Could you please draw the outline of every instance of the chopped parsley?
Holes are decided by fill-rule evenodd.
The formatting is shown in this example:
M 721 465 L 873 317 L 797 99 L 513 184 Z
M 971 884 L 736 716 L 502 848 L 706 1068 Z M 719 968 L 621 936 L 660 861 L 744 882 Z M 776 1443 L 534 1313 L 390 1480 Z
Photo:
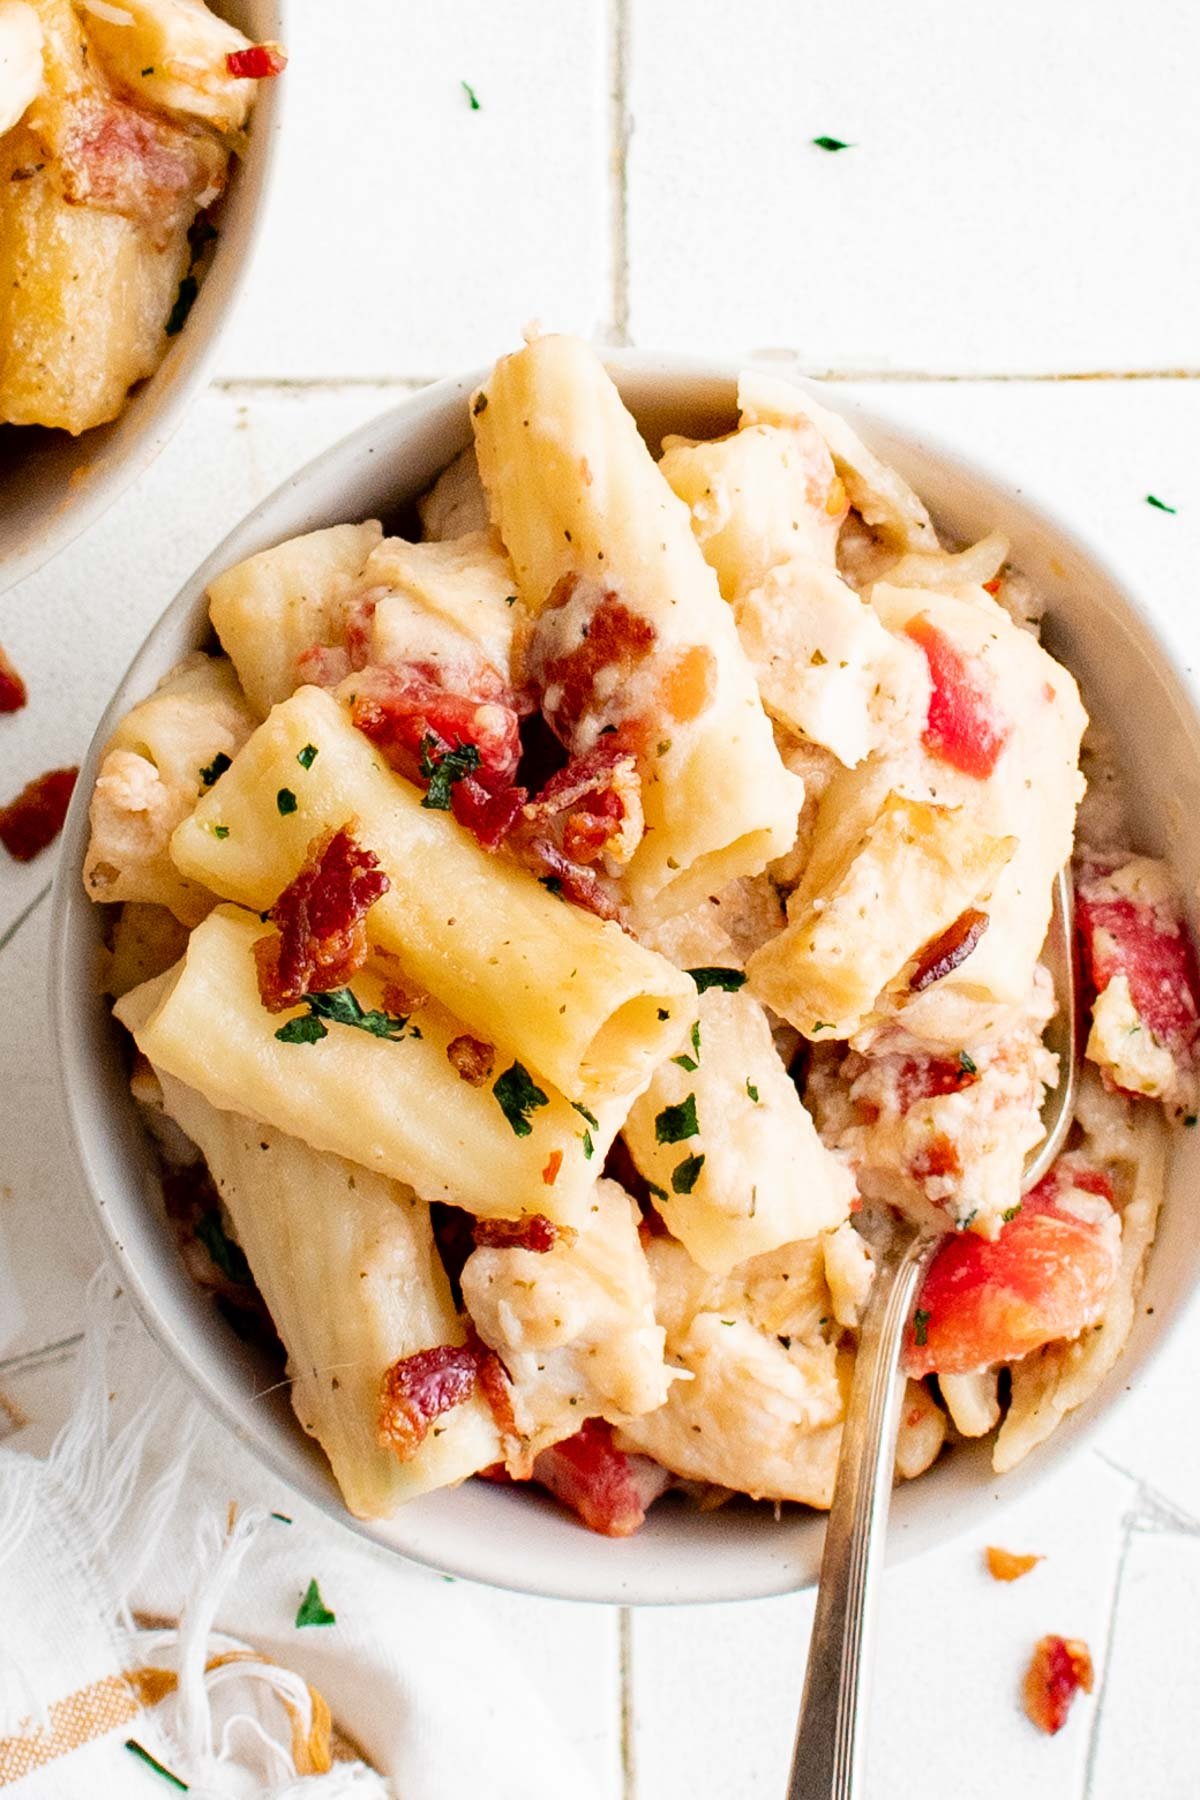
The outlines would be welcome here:
M 505 602 L 506 606 L 512 607 L 517 604 L 518 596 L 514 594 L 506 597 Z
M 699 992 L 703 993 L 712 987 L 731 992 L 738 991 L 745 983 L 747 978 L 745 973 L 736 969 L 717 966 L 710 966 L 690 969 L 687 972 L 695 983 Z
M 141 75 L 143 78 L 153 75 L 155 72 L 154 64 L 141 69 Z
M 437 740 L 428 732 L 421 740 L 420 773 L 430 784 L 420 804 L 426 809 L 447 811 L 451 810 L 453 785 L 479 767 L 481 761 L 480 752 L 474 744 L 466 743 L 439 753 Z
M 665 1022 L 669 1020 L 670 1016 L 670 1011 L 661 1007 L 657 1009 L 657 1017 L 660 1022 Z
M 580 1102 L 570 1102 L 571 1106 L 585 1121 L 592 1129 L 598 1129 L 598 1118 Z
M 594 1155 L 594 1145 L 590 1130 L 585 1129 L 581 1138 L 584 1154 L 586 1160 L 591 1160 Z
M 666 1190 L 660 1186 L 647 1180 L 646 1185 L 648 1190 L 653 1197 L 664 1202 L 668 1200 L 669 1196 Z
M 298 807 L 298 803 L 295 793 L 288 788 L 284 787 L 277 791 L 276 802 L 278 813 L 282 816 L 287 816 L 295 813 Z
M 660 758 L 666 756 L 672 748 L 672 739 L 660 740 L 657 746 L 657 754 Z
M 185 1792 L 189 1791 L 189 1784 L 176 1775 L 166 1767 L 137 1741 L 131 1738 L 125 1740 L 124 1747 L 175 1789 Z
M 330 1625 L 336 1623 L 336 1614 L 325 1606 L 321 1597 L 317 1582 L 314 1577 L 309 1583 L 297 1612 L 295 1620 L 296 1628 Z
M 927 1342 L 927 1330 L 931 1315 L 929 1310 L 917 1308 L 914 1315 L 914 1324 L 915 1342 L 917 1346 L 924 1347 Z
M 1146 497 L 1146 503 L 1156 509 L 1172 515 L 1176 514 L 1177 510 L 1174 506 L 1167 504 L 1155 495 L 1148 494 Z
M 217 824 L 213 826 L 213 834 L 218 840 L 223 840 L 228 838 L 230 834 L 230 829 L 227 825 L 221 824 Z
M 486 410 L 488 403 L 488 396 L 486 392 L 480 391 L 476 397 L 472 409 L 473 416 L 479 416 Z
M 693 1055 L 682 1054 L 671 1059 L 673 1063 L 690 1073 L 698 1070 L 700 1055 L 700 1024 L 697 1020 L 693 1025 L 690 1036 L 693 1049 Z
M 962 1070 L 969 1075 L 976 1075 L 978 1072 L 977 1065 L 967 1051 L 963 1050 L 959 1053 L 959 1063 Z
M 212 1262 L 227 1279 L 242 1285 L 250 1285 L 252 1281 L 251 1271 L 241 1246 L 228 1237 L 218 1208 L 210 1208 L 197 1220 L 194 1233 L 208 1253 Z
M 299 1015 L 288 1022 L 274 1034 L 278 1041 L 291 1044 L 308 1044 L 321 1041 L 327 1034 L 326 1021 L 360 1029 L 383 1040 L 398 1041 L 406 1035 L 416 1035 L 415 1028 L 410 1032 L 408 1016 L 375 1009 L 364 1009 L 351 989 L 345 988 L 306 996 L 307 1015 Z
M 473 88 L 466 80 L 462 80 L 460 84 L 466 96 L 470 111 L 476 111 L 481 110 L 481 105 Z
M 760 1099 L 758 1088 L 748 1078 L 745 1083 L 745 1090 L 748 1096 L 753 1103 L 758 1104 Z
M 176 336 L 184 327 L 198 293 L 198 284 L 194 276 L 188 273 L 180 281 L 175 301 L 165 327 L 165 332 L 168 337 Z
M 1183 1120 L 1184 1128 L 1194 1128 L 1197 1123 L 1197 1116 L 1194 1112 L 1186 1115 Z
M 842 151 L 856 146 L 847 142 L 831 136 L 823 135 L 814 138 L 810 141 L 813 146 L 830 153 Z
M 671 1179 L 672 1190 L 677 1194 L 690 1194 L 693 1190 L 706 1160 L 704 1154 L 695 1154 L 684 1159 L 673 1172 Z
M 557 897 L 562 897 L 562 882 L 559 877 L 551 875 L 538 878 L 539 882 L 548 892 Z
M 972 1224 L 978 1213 L 978 1207 L 974 1207 L 965 1217 L 956 1220 L 955 1225 L 956 1231 L 966 1231 Z
M 280 1522 L 290 1525 L 293 1523 L 292 1517 L 273 1510 L 269 1516 Z
M 201 769 L 200 777 L 204 787 L 208 788 L 214 785 L 219 778 L 231 765 L 231 758 L 223 752 L 218 752 L 209 765 Z
M 833 1022 L 819 1021 L 815 1021 L 812 1027 L 812 1036 L 823 1031 L 833 1031 L 835 1028 Z
M 691 1093 L 682 1103 L 665 1107 L 657 1116 L 655 1121 L 656 1141 L 660 1144 L 678 1143 L 696 1135 L 699 1129 L 697 1115 L 695 1094 Z
M 1002 1213 L 1002 1222 L 1009 1223 L 1016 1218 L 1022 1209 L 1022 1204 L 1019 1202 Z
M 309 743 L 298 753 L 296 759 L 299 765 L 306 771 L 310 769 L 318 754 L 318 747 Z
M 515 1135 L 522 1137 L 530 1135 L 533 1129 L 528 1115 L 536 1109 L 545 1106 L 549 1103 L 547 1094 L 535 1084 L 527 1070 L 519 1061 L 515 1061 L 494 1083 L 492 1091 Z

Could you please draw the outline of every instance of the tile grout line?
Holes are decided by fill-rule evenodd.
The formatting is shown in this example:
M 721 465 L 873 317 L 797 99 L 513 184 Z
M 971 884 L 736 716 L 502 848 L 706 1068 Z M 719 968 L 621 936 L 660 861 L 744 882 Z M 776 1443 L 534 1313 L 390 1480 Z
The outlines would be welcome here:
M 629 1607 L 620 1607 L 618 1613 L 619 1667 L 620 1683 L 620 1761 L 622 1788 L 622 1800 L 637 1800 L 636 1737 L 633 1684 L 633 1653 L 632 1612 Z
M 612 285 L 610 333 L 612 342 L 622 346 L 629 345 L 628 159 L 631 126 L 628 105 L 628 87 L 630 32 L 630 0 L 611 0 L 610 29 L 610 249 L 612 265 Z
M 1115 1645 L 1121 1595 L 1126 1568 L 1137 1526 L 1136 1507 L 1141 1489 L 1134 1499 L 1134 1508 L 1126 1515 L 1123 1525 L 1121 1547 L 1114 1579 L 1105 1640 L 1100 1683 L 1091 1720 L 1080 1800 L 1092 1800 L 1098 1767 L 1098 1754 L 1104 1715 L 1104 1708 Z
M 805 378 L 830 383 L 950 386 L 976 383 L 988 385 L 1178 382 L 1200 382 L 1200 369 L 1111 369 L 1087 371 L 948 371 L 863 367 L 811 367 L 789 353 L 767 354 L 745 351 L 740 354 L 745 362 L 764 368 L 776 363 Z M 445 371 L 412 375 L 239 376 L 215 378 L 209 390 L 235 397 L 239 395 L 331 393 L 341 390 L 374 390 L 414 393 L 445 378 Z M 625 157 L 628 146 L 628 120 L 622 108 L 624 124 L 621 149 L 613 148 L 613 317 L 609 334 L 612 343 L 629 344 L 629 313 L 626 174 Z M 614 89 L 613 110 L 616 114 L 617 97 Z
M 0 936 L 0 954 L 9 946 L 32 915 L 43 903 L 51 892 L 53 882 L 49 881 L 6 928 Z

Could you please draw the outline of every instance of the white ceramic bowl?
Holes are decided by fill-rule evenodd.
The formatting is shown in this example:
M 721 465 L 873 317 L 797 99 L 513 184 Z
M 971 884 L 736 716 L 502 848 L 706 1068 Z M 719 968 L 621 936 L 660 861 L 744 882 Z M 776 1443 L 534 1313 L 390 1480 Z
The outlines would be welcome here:
M 0 593 L 35 571 L 92 524 L 151 463 L 175 432 L 194 393 L 205 382 L 226 320 L 247 275 L 273 180 L 287 87 L 287 78 L 262 81 L 252 117 L 245 156 L 233 161 L 229 186 L 222 203 L 219 237 L 209 269 L 186 322 L 154 375 L 138 387 L 117 420 L 75 436 L 36 427 L 0 426 Z M 256 41 L 288 42 L 286 0 L 216 0 L 216 10 Z
M 439 384 L 366 426 L 295 475 L 231 533 L 182 591 L 151 634 L 110 705 L 85 763 L 67 826 L 55 898 L 51 991 L 64 1096 L 82 1169 L 113 1259 L 146 1324 L 214 1410 L 265 1464 L 329 1513 L 377 1542 L 442 1571 L 529 1592 L 610 1602 L 659 1603 L 761 1597 L 806 1587 L 816 1578 L 823 1532 L 821 1517 L 791 1506 L 777 1523 L 769 1508 L 733 1505 L 704 1515 L 668 1498 L 633 1539 L 617 1543 L 587 1533 L 545 1496 L 477 1481 L 415 1501 L 389 1523 L 366 1524 L 347 1515 L 321 1453 L 299 1428 L 276 1376 L 227 1329 L 188 1277 L 160 1217 L 154 1161 L 127 1092 L 125 1054 L 96 984 L 103 916 L 85 897 L 80 877 L 87 836 L 87 805 L 103 743 L 118 720 L 181 656 L 208 641 L 205 583 L 233 562 L 301 531 L 373 515 L 394 521 L 471 436 L 466 398 L 480 375 Z M 1140 808 L 1139 847 L 1169 854 L 1191 894 L 1200 875 L 1200 839 L 1183 828 L 1200 815 L 1200 724 L 1195 701 L 1136 600 L 1120 589 L 1098 560 L 1049 517 L 957 454 L 934 446 L 893 419 L 854 413 L 854 422 L 872 445 L 907 477 L 948 530 L 969 538 L 996 527 L 1011 536 L 1014 559 L 1050 597 L 1048 640 L 1079 677 L 1091 707 L 1117 727 Z M 895 1558 L 910 1556 L 993 1514 L 1073 1452 L 1137 1378 L 1184 1308 L 1200 1274 L 1200 1237 L 1194 1221 L 1200 1134 L 1186 1134 L 1173 1155 L 1167 1202 L 1132 1340 L 1115 1376 L 1011 1476 L 995 1478 L 986 1446 L 958 1449 L 895 1495 L 888 1548 Z M 665 428 L 708 436 L 735 423 L 735 369 L 628 353 L 609 364 L 628 403 L 652 442 Z

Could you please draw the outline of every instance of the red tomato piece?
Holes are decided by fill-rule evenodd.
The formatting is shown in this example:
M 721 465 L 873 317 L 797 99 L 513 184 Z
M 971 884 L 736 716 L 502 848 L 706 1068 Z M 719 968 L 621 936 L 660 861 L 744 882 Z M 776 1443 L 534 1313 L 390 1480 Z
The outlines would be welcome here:
M 1032 1723 L 1048 1734 L 1056 1734 L 1066 1722 L 1071 1704 L 1079 1691 L 1091 1693 L 1094 1679 L 1092 1659 L 1086 1643 L 1081 1640 L 1068 1640 L 1049 1634 L 1038 1642 L 1024 1680 L 1023 1695 L 1026 1712 Z
M 948 1234 L 930 1265 L 906 1340 L 903 1365 L 910 1375 L 962 1374 L 1019 1358 L 1056 1339 L 1071 1338 L 1098 1319 L 1119 1263 L 1119 1234 L 1107 1176 L 1065 1157 L 1028 1196 L 992 1242 L 972 1233 Z M 1092 1196 L 1092 1204 L 1080 1203 L 1080 1194 Z
M 1095 994 L 1103 991 L 1117 974 L 1125 974 L 1135 1010 L 1156 1039 L 1182 1063 L 1193 1062 L 1200 1028 L 1200 979 L 1194 947 L 1178 901 L 1142 906 L 1112 885 L 1111 876 L 1130 858 L 1117 854 L 1093 856 L 1079 863 L 1075 872 L 1076 914 L 1086 976 Z
M 230 52 L 226 58 L 227 71 L 233 77 L 239 79 L 262 79 L 277 76 L 287 65 L 287 55 L 279 45 L 271 43 L 250 45 L 247 49 Z
M 611 1427 L 601 1419 L 588 1420 L 575 1435 L 541 1452 L 534 1461 L 533 1478 L 579 1517 L 590 1530 L 612 1537 L 628 1537 L 643 1524 L 647 1506 L 669 1485 L 670 1475 L 651 1459 L 622 1452 L 613 1444 Z
M 925 653 L 932 689 L 922 741 L 930 753 L 966 774 L 983 780 L 991 775 L 1011 735 L 1011 726 L 1001 715 L 976 659 L 970 658 L 924 613 L 909 621 L 905 632 Z

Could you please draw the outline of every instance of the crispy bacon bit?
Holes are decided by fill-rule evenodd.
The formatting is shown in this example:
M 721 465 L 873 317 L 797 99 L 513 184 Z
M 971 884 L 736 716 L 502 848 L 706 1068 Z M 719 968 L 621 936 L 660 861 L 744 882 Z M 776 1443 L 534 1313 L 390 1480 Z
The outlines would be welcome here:
M 288 58 L 282 47 L 276 43 L 266 42 L 252 45 L 245 49 L 227 53 L 226 67 L 229 74 L 236 79 L 264 79 L 279 75 L 286 68 Z
M 969 657 L 926 614 L 910 619 L 905 631 L 924 651 L 931 680 L 931 696 L 922 740 L 928 752 L 964 773 L 983 780 L 991 775 L 1011 734 L 1011 726 L 999 713 L 976 660 Z
M 11 713 L 19 710 L 25 706 L 27 701 L 27 691 L 23 679 L 5 652 L 0 647 L 0 713 Z
M 588 866 L 604 858 L 621 868 L 628 863 L 642 839 L 645 830 L 640 794 L 641 785 L 634 758 L 622 745 L 617 734 L 611 734 L 583 755 L 572 758 L 523 809 L 524 824 L 530 837 L 550 837 L 571 861 Z
M 47 772 L 35 778 L 10 802 L 0 809 L 0 842 L 14 860 L 27 863 L 53 842 L 61 831 L 78 773 L 77 766 Z
M 496 1049 L 490 1044 L 463 1033 L 449 1042 L 446 1052 L 449 1061 L 461 1079 L 474 1087 L 480 1087 L 486 1082 L 493 1069 Z
M 389 889 L 390 883 L 374 855 L 358 844 L 346 826 L 312 840 L 301 870 L 272 906 L 269 915 L 279 934 L 258 939 L 254 947 L 260 997 L 269 1011 L 280 1012 L 296 1004 L 307 994 L 328 991 L 343 986 L 367 958 L 365 918 L 371 906 Z
M 577 575 L 568 574 L 557 583 L 539 617 L 527 655 L 528 669 L 542 697 L 543 714 L 559 740 L 571 748 L 586 717 L 590 725 L 607 719 L 609 700 L 615 696 L 619 705 L 632 674 L 652 655 L 658 633 L 650 621 L 628 609 L 612 590 L 588 590 Z
M 197 201 L 211 202 L 225 185 L 225 154 L 218 142 L 207 133 L 119 100 L 80 107 L 62 153 L 61 165 L 67 201 L 118 212 L 169 236 L 181 215 L 189 217 Z
M 919 1100 L 934 1098 L 960 1091 L 979 1080 L 978 1072 L 967 1068 L 960 1060 L 913 1056 L 903 1058 L 896 1075 L 896 1104 L 900 1113 L 904 1114 Z
M 1091 1694 L 1094 1678 L 1093 1664 L 1087 1644 L 1082 1640 L 1067 1640 L 1055 1635 L 1047 1635 L 1038 1642 L 1023 1682 L 1023 1699 L 1026 1712 L 1032 1723 L 1048 1734 L 1056 1734 L 1066 1722 L 1072 1702 L 1079 1691 Z
M 1075 873 L 1077 923 L 1082 947 L 1085 976 L 1093 993 L 1101 993 L 1118 973 L 1126 976 L 1134 1009 L 1153 1035 L 1184 1067 L 1194 1064 L 1200 1027 L 1200 980 L 1194 948 L 1179 901 L 1140 904 L 1114 887 L 1111 876 L 1131 859 L 1121 854 L 1097 854 L 1080 860 Z
M 512 1405 L 511 1386 L 507 1373 L 497 1353 L 485 1344 L 472 1325 L 467 1323 L 467 1343 L 476 1360 L 479 1389 L 491 1411 L 509 1459 L 517 1452 L 520 1441 Z
M 563 1156 L 561 1149 L 552 1151 L 542 1172 L 542 1180 L 545 1185 L 553 1185 L 562 1166 Z
M 388 1368 L 382 1378 L 378 1427 L 379 1442 L 407 1461 L 423 1441 L 434 1420 L 472 1397 L 479 1382 L 479 1364 L 476 1350 L 470 1345 L 455 1346 L 445 1345 L 399 1359 Z
M 534 837 L 524 847 L 526 860 L 530 866 L 546 871 L 539 879 L 564 898 L 605 920 L 620 920 L 620 906 L 602 878 L 593 870 L 579 866 L 547 840 Z
M 909 983 L 911 992 L 919 993 L 956 970 L 971 954 L 988 928 L 990 916 L 982 911 L 968 908 L 941 934 L 921 949 Z
M 577 1234 L 573 1228 L 557 1225 L 543 1214 L 534 1213 L 514 1220 L 504 1219 L 477 1219 L 474 1224 L 474 1242 L 477 1247 L 505 1249 L 518 1248 L 538 1254 L 548 1253 L 560 1242 L 567 1246 L 575 1241 Z
M 1043 1559 L 1042 1555 L 1027 1553 L 1014 1553 L 996 1546 L 987 1546 L 985 1554 L 988 1571 L 996 1581 L 1013 1582 L 1028 1574 Z
M 533 1464 L 533 1479 L 548 1489 L 563 1504 L 572 1510 L 589 1529 L 610 1537 L 628 1537 L 644 1523 L 647 1506 L 669 1486 L 670 1475 L 648 1457 L 630 1455 L 615 1448 L 611 1427 L 601 1419 L 591 1419 L 573 1436 L 539 1453 Z
M 411 990 L 395 982 L 387 982 L 383 989 L 382 998 L 384 1009 L 393 1014 L 402 1015 L 407 1018 L 421 1010 L 429 1002 L 429 995 L 419 990 Z
M 935 1178 L 958 1177 L 962 1172 L 957 1150 L 953 1142 L 943 1133 L 935 1134 L 913 1159 L 910 1165 L 911 1172 L 915 1179 L 922 1182 Z
M 480 770 L 510 783 L 515 774 L 520 753 L 519 724 L 514 695 L 480 697 L 448 692 L 440 683 L 433 665 L 411 664 L 398 669 L 374 667 L 362 670 L 352 705 L 352 722 L 381 749 L 391 765 L 414 782 L 422 782 L 421 765 L 423 747 L 430 738 L 440 751 L 471 745 L 479 752 Z

